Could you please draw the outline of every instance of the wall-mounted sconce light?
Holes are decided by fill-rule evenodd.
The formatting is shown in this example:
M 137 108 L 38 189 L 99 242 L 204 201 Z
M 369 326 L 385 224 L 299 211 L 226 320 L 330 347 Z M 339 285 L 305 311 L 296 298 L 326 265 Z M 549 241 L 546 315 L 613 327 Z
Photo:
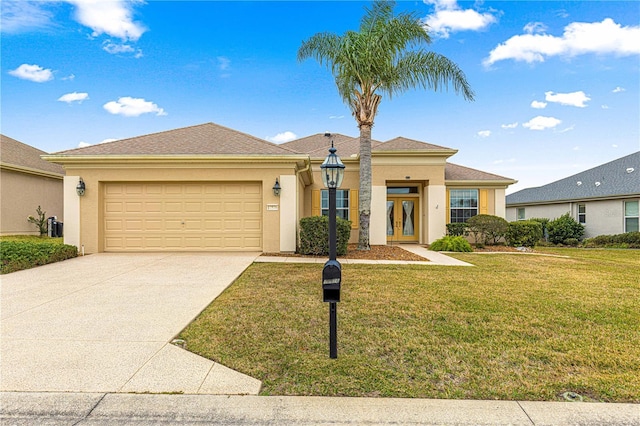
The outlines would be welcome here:
M 279 183 L 278 179 L 277 177 L 274 185 L 272 189 L 275 196 L 280 196 L 281 191 L 281 187 Z
M 85 193 L 85 184 L 82 178 L 79 178 L 79 182 L 76 187 L 76 191 L 78 195 L 79 196 L 83 196 Z

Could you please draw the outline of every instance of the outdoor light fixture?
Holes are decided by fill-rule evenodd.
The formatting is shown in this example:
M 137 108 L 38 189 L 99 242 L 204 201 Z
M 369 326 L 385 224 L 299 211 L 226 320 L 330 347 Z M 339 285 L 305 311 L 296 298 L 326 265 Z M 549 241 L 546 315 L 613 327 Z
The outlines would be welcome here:
M 272 189 L 275 196 L 280 196 L 281 191 L 281 187 L 279 183 L 278 179 L 277 177 L 274 185 Z
M 330 358 L 334 359 L 337 358 L 337 304 L 340 300 L 341 278 L 341 265 L 337 260 L 337 234 L 336 211 L 336 195 L 337 189 L 341 184 L 343 179 L 345 166 L 336 154 L 336 149 L 333 145 L 333 139 L 332 139 L 329 154 L 320 167 L 323 183 L 328 188 L 329 196 L 329 233 L 328 237 L 329 253 L 329 260 L 325 263 L 322 273 L 323 301 L 329 303 L 329 346 Z M 326 132 L 325 137 L 331 137 L 331 133 Z
M 329 148 L 330 154 L 325 158 L 324 162 L 320 165 L 323 184 L 330 189 L 336 189 L 340 187 L 344 176 L 344 165 L 338 156 L 335 154 L 336 150 L 333 144 L 333 138 L 331 141 L 331 148 Z M 330 134 L 325 134 L 325 136 L 330 136 Z
M 76 187 L 76 191 L 78 195 L 79 196 L 83 196 L 85 193 L 85 184 L 82 178 L 80 176 L 79 181 L 79 182 Z

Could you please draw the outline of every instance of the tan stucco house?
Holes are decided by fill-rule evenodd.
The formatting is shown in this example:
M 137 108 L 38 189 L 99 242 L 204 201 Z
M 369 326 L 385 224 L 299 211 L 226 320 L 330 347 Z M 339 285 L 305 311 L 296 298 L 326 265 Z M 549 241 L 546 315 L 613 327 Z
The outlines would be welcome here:
M 332 139 L 338 154 L 346 166 L 344 181 L 338 193 L 338 214 L 353 221 L 352 241 L 356 242 L 358 232 L 359 138 L 335 134 L 330 138 L 318 134 L 279 145 L 212 123 L 199 125 L 56 153 L 43 158 L 65 167 L 65 242 L 82 247 L 88 252 L 239 250 L 252 250 L 268 252 L 292 252 L 296 250 L 299 218 L 323 214 L 328 208 L 327 197 L 320 176 L 320 165 L 326 156 Z M 463 221 L 474 214 L 485 213 L 505 217 L 505 190 L 514 180 L 453 164 L 447 161 L 457 150 L 403 138 L 398 138 L 385 142 L 372 141 L 372 204 L 370 234 L 371 244 L 382 245 L 392 242 L 428 243 L 444 236 L 448 221 Z M 87 187 L 83 196 L 76 195 L 76 187 L 81 177 Z M 277 179 L 282 192 L 278 196 L 272 191 Z
M 39 235 L 38 228 L 26 220 L 29 215 L 36 216 L 36 207 L 41 206 L 47 217 L 57 216 L 58 220 L 63 221 L 63 187 L 64 169 L 59 165 L 44 161 L 41 157 L 45 152 L 4 135 L 0 135 L 0 235 Z

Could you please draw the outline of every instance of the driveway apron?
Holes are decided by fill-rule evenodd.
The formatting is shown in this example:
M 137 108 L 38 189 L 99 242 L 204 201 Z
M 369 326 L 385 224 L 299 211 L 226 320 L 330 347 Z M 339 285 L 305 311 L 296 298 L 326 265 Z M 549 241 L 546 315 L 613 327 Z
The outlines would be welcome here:
M 125 392 L 240 393 L 258 393 L 261 382 L 171 345 L 172 339 L 246 269 L 260 253 L 150 253 L 116 254 L 100 253 L 2 276 L 1 282 L 0 338 L 1 346 L 0 371 L 0 391 Z

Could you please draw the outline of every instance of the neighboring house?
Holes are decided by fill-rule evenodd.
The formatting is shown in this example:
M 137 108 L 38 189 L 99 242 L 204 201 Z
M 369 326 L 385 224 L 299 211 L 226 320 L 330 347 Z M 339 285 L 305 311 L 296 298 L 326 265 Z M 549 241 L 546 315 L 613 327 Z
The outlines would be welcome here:
M 534 218 L 546 218 L 553 219 L 568 213 L 579 222 L 585 225 L 585 238 L 601 235 L 608 235 L 639 231 L 640 173 L 640 151 L 543 186 L 521 190 L 506 197 L 508 221 L 522 220 Z
M 87 252 L 117 251 L 238 250 L 254 250 L 268 252 L 292 252 L 296 250 L 299 218 L 327 213 L 328 199 L 320 177 L 320 165 L 328 154 L 331 138 L 318 134 L 279 145 L 212 123 L 199 125 L 56 153 L 45 157 L 49 161 L 63 165 L 66 170 L 65 185 L 65 242 L 84 247 Z M 448 163 L 447 159 L 458 151 L 404 138 L 397 138 L 384 143 L 372 141 L 372 201 L 370 240 L 373 245 L 401 242 L 427 243 L 444 236 L 447 221 L 460 221 L 479 213 L 505 216 L 505 189 L 515 180 Z M 338 214 L 352 221 L 351 241 L 356 242 L 358 233 L 359 138 L 335 134 L 332 138 L 338 153 L 346 167 L 344 180 L 338 192 Z M 85 196 L 78 196 L 75 189 L 81 177 L 86 184 Z M 277 180 L 282 189 L 278 197 L 272 189 Z
M 6 136 L 0 134 L 0 235 L 30 234 L 39 235 L 38 227 L 26 220 L 29 215 L 36 216 L 36 207 L 41 206 L 47 217 L 57 216 L 59 221 L 63 221 L 63 185 L 64 169 L 59 165 L 48 162 L 40 158 L 47 153 Z

